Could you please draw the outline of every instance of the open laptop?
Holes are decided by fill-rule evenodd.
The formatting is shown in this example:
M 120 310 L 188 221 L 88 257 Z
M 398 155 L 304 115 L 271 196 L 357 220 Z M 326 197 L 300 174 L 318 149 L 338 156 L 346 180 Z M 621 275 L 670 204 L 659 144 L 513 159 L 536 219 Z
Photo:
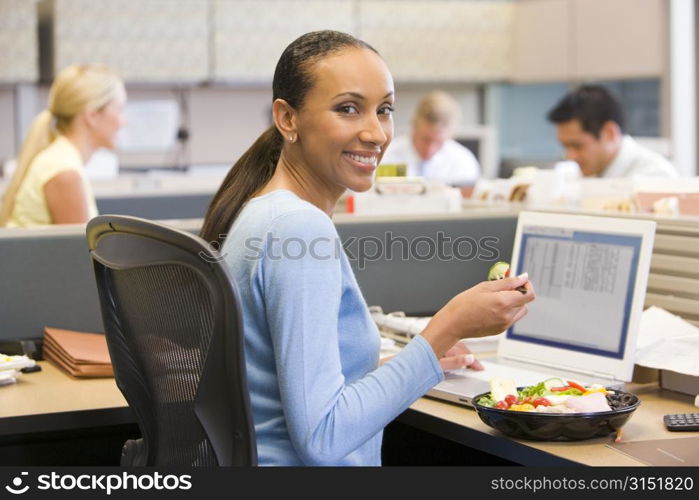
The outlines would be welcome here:
M 517 386 L 533 385 L 553 376 L 585 383 L 599 383 L 609 387 L 622 387 L 624 382 L 630 381 L 633 373 L 637 333 L 645 296 L 656 222 L 598 216 L 529 212 L 521 212 L 518 219 L 511 264 L 513 276 L 527 271 L 537 297 L 528 306 L 528 314 L 510 328 L 500 340 L 495 358 L 481 360 L 485 367 L 485 371 L 460 370 L 449 372 L 444 380 L 428 392 L 429 396 L 471 406 L 473 396 L 490 390 L 489 382 L 494 376 L 511 378 Z

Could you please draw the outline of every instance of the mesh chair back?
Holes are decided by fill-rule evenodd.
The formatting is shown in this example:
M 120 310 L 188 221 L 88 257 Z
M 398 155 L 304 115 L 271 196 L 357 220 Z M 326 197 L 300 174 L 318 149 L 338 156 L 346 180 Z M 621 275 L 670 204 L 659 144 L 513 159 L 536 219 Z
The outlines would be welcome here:
M 129 465 L 179 465 L 202 466 L 227 465 L 257 465 L 256 445 L 249 401 L 245 369 L 242 319 L 237 290 L 225 269 L 203 240 L 190 234 L 153 222 L 127 216 L 98 216 L 87 224 L 87 237 L 96 277 L 106 337 L 118 387 L 136 415 L 143 441 L 139 452 Z

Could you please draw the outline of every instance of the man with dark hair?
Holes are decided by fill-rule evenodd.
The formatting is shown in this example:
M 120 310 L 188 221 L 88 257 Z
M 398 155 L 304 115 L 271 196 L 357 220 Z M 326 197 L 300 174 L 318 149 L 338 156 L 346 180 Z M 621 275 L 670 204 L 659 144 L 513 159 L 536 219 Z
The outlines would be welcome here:
M 660 155 L 640 145 L 631 137 L 625 133 L 625 119 L 623 110 L 619 102 L 604 87 L 592 85 L 584 85 L 564 96 L 553 109 L 549 111 L 547 118 L 556 125 L 558 138 L 565 150 L 567 158 L 577 162 L 584 176 L 595 176 L 607 178 L 646 176 L 669 177 L 677 177 L 677 172 L 669 161 Z

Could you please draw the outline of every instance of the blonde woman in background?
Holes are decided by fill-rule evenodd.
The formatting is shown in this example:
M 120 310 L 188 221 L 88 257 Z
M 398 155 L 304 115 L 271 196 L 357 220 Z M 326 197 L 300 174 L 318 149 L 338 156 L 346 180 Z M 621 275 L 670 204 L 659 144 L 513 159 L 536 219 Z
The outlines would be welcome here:
M 126 93 L 123 82 L 112 70 L 103 65 L 73 65 L 58 73 L 50 90 L 48 107 L 35 118 L 19 153 L 18 166 L 5 194 L 0 212 L 0 226 L 15 227 L 27 227 L 52 224 L 83 223 L 97 215 L 96 203 L 83 167 L 98 148 L 115 149 L 118 130 L 125 124 L 123 109 L 126 102 Z

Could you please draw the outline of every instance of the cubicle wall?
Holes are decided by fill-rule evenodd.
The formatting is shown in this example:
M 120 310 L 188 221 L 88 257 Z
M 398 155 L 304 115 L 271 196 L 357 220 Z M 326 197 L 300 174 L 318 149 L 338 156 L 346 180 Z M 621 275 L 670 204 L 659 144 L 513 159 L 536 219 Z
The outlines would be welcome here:
M 336 225 L 368 304 L 381 306 L 387 311 L 402 310 L 409 314 L 431 314 L 457 293 L 484 279 L 492 262 L 499 259 L 509 260 L 516 219 L 514 215 L 487 216 L 470 216 L 460 214 L 410 219 L 339 216 Z M 16 339 L 42 336 L 44 325 L 81 331 L 103 331 L 95 283 L 84 232 L 84 226 L 67 226 L 36 230 L 3 229 L 0 235 L 0 339 Z M 183 230 L 197 232 L 200 221 L 168 221 Z M 393 243 L 392 251 L 375 252 L 379 242 Z M 435 248 L 430 255 L 431 241 L 441 245 L 441 252 Z
M 485 212 L 405 217 L 370 217 L 338 215 L 334 221 L 368 305 L 379 305 L 387 312 L 401 310 L 410 315 L 426 315 L 434 313 L 456 294 L 484 279 L 491 264 L 497 260 L 510 260 L 516 223 L 516 212 Z M 58 226 L 40 230 L 0 229 L 0 339 L 41 337 L 44 325 L 83 331 L 103 331 L 93 273 L 87 249 L 83 226 Z M 657 305 L 699 326 L 699 220 L 656 219 L 658 223 L 645 305 Z M 168 221 L 171 225 L 195 233 L 199 230 L 200 220 Z
M 56 226 L 44 229 L 0 229 L 0 339 L 23 339 L 41 337 L 46 326 L 89 332 L 103 332 L 96 286 L 83 225 L 65 226 Z M 199 224 L 190 221 L 172 222 L 183 230 L 197 231 Z
M 647 306 L 655 305 L 681 317 L 699 327 L 699 220 L 658 220 L 658 221 L 645 304 Z
M 92 272 L 83 225 L 41 230 L 0 229 L 0 321 L 0 339 L 17 339 L 42 337 L 44 325 L 89 332 L 103 331 L 94 276 Z
M 409 315 L 431 315 L 455 295 L 486 278 L 489 267 L 498 260 L 510 261 L 516 224 L 516 214 L 461 214 L 457 217 L 436 216 L 410 220 L 398 218 L 379 220 L 366 220 L 355 222 L 350 218 L 339 219 L 336 224 L 360 286 L 368 305 L 380 305 L 385 312 L 402 311 Z
M 215 193 L 186 193 L 154 195 L 150 194 L 139 195 L 133 194 L 121 196 L 97 197 L 97 206 L 100 214 L 113 214 L 134 216 L 154 220 L 203 218 Z

